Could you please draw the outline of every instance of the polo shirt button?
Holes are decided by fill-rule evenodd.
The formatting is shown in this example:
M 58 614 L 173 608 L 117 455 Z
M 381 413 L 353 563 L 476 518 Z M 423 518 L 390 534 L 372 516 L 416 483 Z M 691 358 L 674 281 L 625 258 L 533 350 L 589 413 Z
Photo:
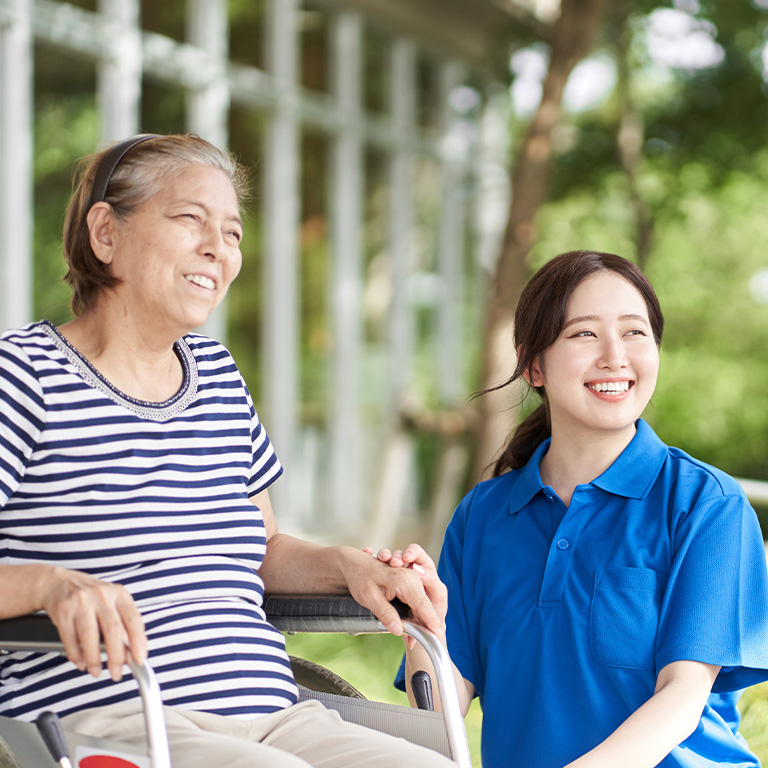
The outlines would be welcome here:
M 567 539 L 560 539 L 557 543 L 557 548 L 561 550 L 564 550 L 568 548 L 569 544 L 569 543 Z

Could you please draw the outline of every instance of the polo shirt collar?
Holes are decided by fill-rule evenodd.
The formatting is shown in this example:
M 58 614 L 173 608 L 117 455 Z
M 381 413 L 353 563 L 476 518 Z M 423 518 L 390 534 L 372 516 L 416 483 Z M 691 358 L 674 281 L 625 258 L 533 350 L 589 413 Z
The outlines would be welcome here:
M 636 433 L 631 442 L 604 473 L 594 480 L 592 484 L 610 493 L 634 499 L 642 499 L 649 493 L 658 476 L 667 457 L 667 447 L 644 420 L 640 419 L 636 422 Z
M 667 455 L 667 447 L 644 420 L 640 419 L 636 422 L 636 433 L 630 443 L 608 469 L 591 483 L 610 493 L 628 498 L 642 499 L 649 493 L 660 472 Z M 539 467 L 541 459 L 549 449 L 551 439 L 549 438 L 539 445 L 525 466 L 517 472 L 514 485 L 511 489 L 508 513 L 515 514 L 528 504 L 534 496 L 545 488 L 540 476 Z
M 544 489 L 539 470 L 540 460 L 549 448 L 552 439 L 548 438 L 539 445 L 525 466 L 518 470 L 514 485 L 509 495 L 509 505 L 508 514 L 516 514 L 531 501 L 535 495 Z

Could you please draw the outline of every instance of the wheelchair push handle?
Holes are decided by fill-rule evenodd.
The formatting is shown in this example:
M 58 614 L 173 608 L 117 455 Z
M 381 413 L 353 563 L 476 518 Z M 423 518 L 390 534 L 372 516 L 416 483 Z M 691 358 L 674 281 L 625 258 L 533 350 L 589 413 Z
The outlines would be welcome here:
M 424 670 L 418 670 L 411 676 L 411 688 L 418 707 L 420 710 L 434 711 L 434 705 L 431 679 L 428 673 Z
M 47 711 L 40 714 L 36 720 L 36 725 L 41 737 L 53 759 L 63 768 L 72 768 L 67 743 L 58 717 L 54 712 Z

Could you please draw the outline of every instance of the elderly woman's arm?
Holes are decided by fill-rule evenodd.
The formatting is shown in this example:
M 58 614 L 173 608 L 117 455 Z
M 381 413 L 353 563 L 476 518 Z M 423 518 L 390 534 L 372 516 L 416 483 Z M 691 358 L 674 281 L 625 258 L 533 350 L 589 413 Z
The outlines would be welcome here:
M 146 640 L 142 618 L 129 593 L 120 585 L 102 581 L 85 573 L 44 564 L 0 565 L 0 618 L 10 618 L 44 610 L 57 628 L 67 656 L 78 668 L 98 677 L 102 671 L 100 641 L 104 643 L 110 675 L 116 680 L 120 680 L 123 665 L 126 661 L 126 642 L 130 647 L 133 656 L 140 664 L 146 659 Z
M 345 546 L 324 546 L 279 533 L 267 490 L 252 497 L 252 502 L 262 510 L 267 534 L 267 552 L 260 571 L 267 593 L 349 593 L 361 604 L 370 609 L 393 634 L 402 635 L 402 624 L 396 610 L 390 604 L 390 600 L 398 598 L 410 606 L 413 616 L 435 632 L 441 631 L 442 622 L 433 604 L 440 599 L 427 591 L 418 574 L 409 569 L 393 569 L 360 550 Z M 433 590 L 444 590 L 443 585 L 438 583 Z

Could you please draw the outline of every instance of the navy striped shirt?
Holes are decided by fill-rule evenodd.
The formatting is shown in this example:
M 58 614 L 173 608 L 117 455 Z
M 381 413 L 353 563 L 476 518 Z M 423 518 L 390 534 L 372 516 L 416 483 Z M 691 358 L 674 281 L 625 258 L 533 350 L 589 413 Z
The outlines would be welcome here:
M 283 472 L 234 361 L 222 344 L 193 333 L 174 345 L 185 374 L 180 392 L 163 404 L 134 400 L 111 386 L 47 321 L 4 333 L 0 339 L 0 564 L 49 563 L 88 572 L 104 580 L 122 583 L 133 596 L 143 616 L 149 643 L 149 657 L 168 705 L 246 718 L 280 709 L 297 701 L 297 693 L 281 634 L 267 622 L 263 610 L 263 583 L 258 573 L 267 547 L 262 514 L 248 498 L 268 487 Z M 138 694 L 130 673 L 115 685 L 105 671 L 97 681 L 56 654 L 16 653 L 0 658 L 0 714 L 32 721 L 43 709 L 66 715 L 81 709 L 127 700 Z

